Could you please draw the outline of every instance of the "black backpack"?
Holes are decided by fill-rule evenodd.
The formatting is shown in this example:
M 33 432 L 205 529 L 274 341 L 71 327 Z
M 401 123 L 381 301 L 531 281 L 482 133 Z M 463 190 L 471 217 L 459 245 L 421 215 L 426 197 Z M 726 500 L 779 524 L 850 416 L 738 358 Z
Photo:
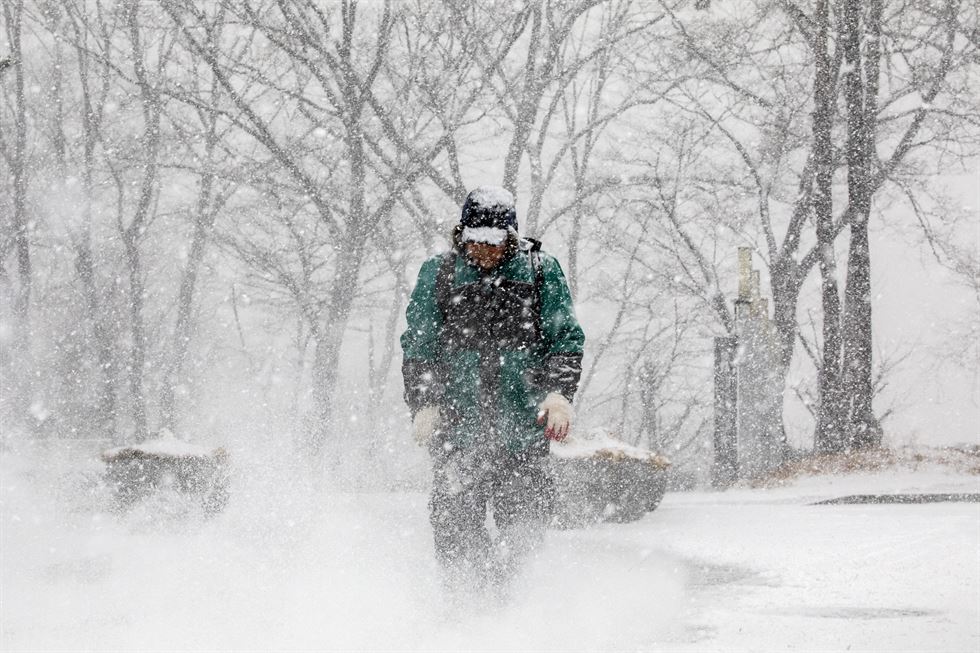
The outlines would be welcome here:
M 441 316 L 445 320 L 447 313 L 455 278 L 456 259 L 460 254 L 454 249 L 442 255 L 442 260 L 436 276 L 435 285 L 436 301 Z M 534 311 L 537 318 L 540 334 L 541 306 L 541 293 L 544 282 L 544 277 L 540 257 L 542 243 L 538 240 L 527 238 L 521 238 L 521 250 L 528 253 L 534 273 Z

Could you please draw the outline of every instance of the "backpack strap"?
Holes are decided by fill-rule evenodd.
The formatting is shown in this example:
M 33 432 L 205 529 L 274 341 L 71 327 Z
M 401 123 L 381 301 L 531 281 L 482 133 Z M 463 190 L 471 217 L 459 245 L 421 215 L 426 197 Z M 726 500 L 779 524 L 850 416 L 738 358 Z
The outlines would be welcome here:
M 455 250 L 451 250 L 442 255 L 442 260 L 437 272 L 435 283 L 435 291 L 437 307 L 445 323 L 452 289 L 454 283 L 457 254 Z
M 523 239 L 529 244 L 528 254 L 530 259 L 534 276 L 534 308 L 538 328 L 539 338 L 543 334 L 542 323 L 542 291 L 544 283 L 544 275 L 540 257 L 542 244 L 539 240 L 527 238 Z

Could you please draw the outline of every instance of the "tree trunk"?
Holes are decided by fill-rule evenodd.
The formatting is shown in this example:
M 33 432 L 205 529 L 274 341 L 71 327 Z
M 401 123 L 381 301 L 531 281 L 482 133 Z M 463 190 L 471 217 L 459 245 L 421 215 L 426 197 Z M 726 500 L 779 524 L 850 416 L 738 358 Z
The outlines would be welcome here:
M 397 333 L 400 317 L 404 309 L 404 300 L 410 292 L 403 267 L 393 267 L 395 275 L 395 284 L 392 302 L 386 318 L 383 333 L 383 342 L 380 360 L 376 362 L 376 347 L 373 326 L 371 330 L 371 342 L 369 350 L 369 393 L 371 413 L 368 417 L 371 434 L 383 432 L 380 416 L 390 412 L 385 404 L 385 389 L 388 384 L 388 378 L 397 350 Z
M 880 425 L 873 412 L 871 270 L 868 224 L 874 187 L 875 123 L 877 119 L 878 65 L 878 43 L 882 6 L 881 0 L 874 0 L 867 13 L 868 25 L 862 15 L 862 1 L 847 0 L 844 5 L 842 44 L 847 71 L 844 77 L 848 132 L 847 142 L 848 186 L 850 239 L 845 297 L 843 356 L 844 386 L 847 399 L 847 448 L 866 448 L 880 445 L 882 434 Z M 867 36 L 867 51 L 862 58 L 862 41 Z
M 14 83 L 13 95 L 14 113 L 14 129 L 13 150 L 10 162 L 13 191 L 13 237 L 18 276 L 18 285 L 13 304 L 14 313 L 17 324 L 19 344 L 24 346 L 30 335 L 29 310 L 32 287 L 32 267 L 29 238 L 30 222 L 27 211 L 27 125 L 24 66 L 21 39 L 22 32 L 23 0 L 4 2 L 4 13 L 10 50 L 10 58 L 13 63 Z
M 337 249 L 338 260 L 326 313 L 326 322 L 317 334 L 313 373 L 315 420 L 310 436 L 310 449 L 315 458 L 319 458 L 329 437 L 340 426 L 333 421 L 333 404 L 339 370 L 340 351 L 356 293 L 366 245 L 373 225 L 369 225 L 366 207 L 366 177 L 365 144 L 360 121 L 364 103 L 356 81 L 350 76 L 344 76 L 344 92 L 348 113 L 345 120 L 347 159 L 350 166 L 350 188 L 344 238 Z M 326 462 L 334 468 L 338 461 L 331 457 Z M 349 56 L 348 44 L 341 51 Z M 345 37 L 349 38 L 349 31 L 345 29 Z
M 836 263 L 831 244 L 823 246 L 824 254 L 820 263 L 821 279 L 821 295 L 823 314 L 823 353 L 818 378 L 820 401 L 815 439 L 815 447 L 818 451 L 826 453 L 843 451 L 845 447 L 844 432 L 846 415 L 844 408 L 843 381 L 841 372 L 842 354 L 841 315 L 840 297 L 836 276 Z
M 96 277 L 94 257 L 87 229 L 90 222 L 86 222 L 86 232 L 83 236 L 75 238 L 75 268 L 82 286 L 85 299 L 86 315 L 92 330 L 93 341 L 99 370 L 97 420 L 106 437 L 111 441 L 117 441 L 117 411 L 116 360 L 114 354 L 114 336 L 111 321 L 114 311 L 101 300 Z M 86 215 L 91 216 L 91 198 L 89 185 L 86 189 Z
M 211 198 L 214 175 L 209 169 L 201 178 L 198 202 L 195 212 L 194 231 L 187 263 L 182 275 L 178 295 L 177 310 L 170 361 L 167 368 L 161 390 L 160 418 L 161 424 L 172 432 L 177 433 L 176 392 L 183 382 L 183 370 L 191 339 L 191 317 L 193 310 L 196 285 L 200 268 L 203 262 L 215 216 L 211 206 Z M 210 165 L 210 157 L 208 157 L 206 165 Z
M 110 441 L 117 441 L 117 406 L 118 402 L 115 317 L 116 309 L 114 302 L 106 302 L 100 295 L 96 271 L 96 261 L 91 242 L 91 228 L 93 217 L 95 151 L 101 126 L 102 106 L 103 97 L 97 104 L 93 102 L 88 65 L 89 57 L 83 41 L 83 33 L 76 25 L 75 44 L 82 102 L 83 158 L 83 224 L 73 238 L 73 246 L 75 250 L 75 269 L 82 284 L 88 322 L 92 331 L 92 345 L 95 349 L 99 372 L 97 417 L 100 427 Z M 108 87 L 108 67 L 103 67 L 102 85 L 104 89 Z
M 353 251 L 343 258 L 336 274 L 328 308 L 326 322 L 315 334 L 316 345 L 312 375 L 314 410 L 314 422 L 308 436 L 309 452 L 316 461 L 325 453 L 325 446 L 341 425 L 334 420 L 334 402 L 339 371 L 340 352 L 357 287 L 362 255 L 359 251 Z M 333 457 L 329 457 L 326 462 L 333 468 L 340 462 Z
M 136 206 L 131 223 L 122 230 L 122 238 L 126 253 L 129 281 L 129 305 L 131 340 L 130 359 L 128 363 L 128 372 L 134 428 L 134 437 L 138 440 L 145 440 L 149 435 L 146 400 L 143 384 L 147 350 L 144 310 L 146 293 L 142 257 L 140 249 L 145 233 L 157 178 L 161 122 L 161 109 L 159 96 L 150 81 L 143 57 L 138 18 L 139 4 L 128 7 L 127 18 L 131 42 L 134 70 L 139 89 L 144 123 L 142 139 L 143 169 Z
M 872 402 L 874 393 L 872 373 L 872 310 L 870 292 L 870 250 L 868 238 L 867 218 L 858 223 L 852 222 L 851 230 L 847 280 L 845 291 L 844 346 L 845 374 L 844 382 L 849 405 L 848 436 L 848 448 L 860 449 L 880 446 L 883 434 L 881 427 L 873 411 Z
M 10 217 L 12 232 L 11 243 L 0 242 L 0 280 L 5 276 L 3 269 L 8 252 L 7 245 L 12 245 L 16 261 L 17 279 L 12 298 L 13 319 L 12 344 L 4 361 L 10 365 L 8 378 L 4 383 L 4 390 L 10 392 L 12 412 L 16 420 L 30 427 L 37 427 L 37 422 L 29 415 L 34 396 L 33 357 L 31 337 L 30 309 L 33 275 L 29 234 L 31 227 L 27 204 L 27 101 L 25 95 L 25 76 L 21 38 L 23 23 L 23 0 L 2 3 L 13 73 L 12 103 L 14 115 L 12 153 L 8 159 L 13 193 L 13 213 Z
M 776 341 L 778 353 L 776 375 L 780 382 L 779 387 L 785 390 L 787 380 L 795 348 L 798 328 L 796 313 L 802 281 L 801 273 L 792 257 L 788 255 L 776 260 L 771 269 L 770 276 L 772 287 L 773 311 L 773 324 L 776 335 Z M 784 443 L 787 441 L 783 414 L 781 409 L 776 416 L 779 432 Z
M 812 129 L 814 142 L 813 149 L 816 169 L 815 180 L 816 187 L 813 197 L 820 260 L 821 294 L 823 313 L 823 353 L 818 378 L 820 402 L 815 437 L 815 448 L 823 453 L 843 450 L 843 393 L 841 367 L 842 357 L 841 311 L 834 246 L 833 203 L 832 192 L 834 157 L 831 136 L 835 91 L 831 67 L 829 32 L 830 16 L 828 0 L 818 0 L 816 9 L 814 108 Z
M 198 196 L 194 214 L 194 229 L 186 266 L 183 271 L 178 294 L 177 311 L 170 359 L 163 380 L 160 399 L 160 424 L 172 432 L 177 433 L 176 391 L 183 384 L 183 371 L 191 339 L 191 323 L 197 280 L 202 265 L 216 215 L 216 209 L 212 206 L 214 177 L 214 151 L 217 144 L 216 113 L 212 111 L 207 117 L 207 128 L 204 161 L 205 171 L 200 175 Z M 218 87 L 216 83 L 212 85 L 212 97 L 217 93 Z
M 135 441 L 145 440 L 148 436 L 146 400 L 143 388 L 143 376 L 146 360 L 146 346 L 145 327 L 143 318 L 145 291 L 143 280 L 142 264 L 138 240 L 129 235 L 124 238 L 129 279 L 129 293 L 128 304 L 130 321 L 131 345 L 127 367 Z

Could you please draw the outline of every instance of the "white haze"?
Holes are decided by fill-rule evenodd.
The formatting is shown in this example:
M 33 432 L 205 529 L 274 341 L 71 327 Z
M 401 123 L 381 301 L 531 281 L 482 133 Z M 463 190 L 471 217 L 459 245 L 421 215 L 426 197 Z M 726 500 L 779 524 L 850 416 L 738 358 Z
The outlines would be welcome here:
M 675 650 L 679 651 L 775 649 L 969 651 L 980 645 L 980 568 L 976 564 L 980 519 L 974 503 L 913 506 L 815 506 L 813 501 L 860 492 L 979 492 L 977 476 L 931 463 L 845 478 L 817 477 L 779 488 L 669 495 L 662 506 L 637 523 L 549 533 L 538 555 L 517 578 L 510 601 L 498 604 L 472 595 L 446 596 L 438 583 L 423 492 L 342 492 L 318 486 L 274 446 L 236 446 L 232 499 L 226 511 L 210 521 L 166 491 L 122 517 L 106 512 L 96 465 L 79 466 L 84 447 L 67 456 L 45 446 L 6 452 L 2 461 L 2 640 L 4 650 Z

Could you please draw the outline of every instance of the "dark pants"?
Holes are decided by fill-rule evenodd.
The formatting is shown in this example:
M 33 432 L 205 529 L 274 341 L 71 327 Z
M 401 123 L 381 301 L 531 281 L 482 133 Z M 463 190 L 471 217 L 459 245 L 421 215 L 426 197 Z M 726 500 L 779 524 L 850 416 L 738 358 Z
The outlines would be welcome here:
M 448 451 L 437 447 L 433 452 L 434 476 L 429 508 L 437 559 L 445 570 L 448 583 L 460 583 L 475 588 L 505 585 L 514 576 L 521 562 L 542 540 L 554 505 L 554 485 L 544 465 L 545 446 L 515 454 L 499 449 L 474 448 Z M 493 539 L 487 527 L 488 507 L 498 535 Z

